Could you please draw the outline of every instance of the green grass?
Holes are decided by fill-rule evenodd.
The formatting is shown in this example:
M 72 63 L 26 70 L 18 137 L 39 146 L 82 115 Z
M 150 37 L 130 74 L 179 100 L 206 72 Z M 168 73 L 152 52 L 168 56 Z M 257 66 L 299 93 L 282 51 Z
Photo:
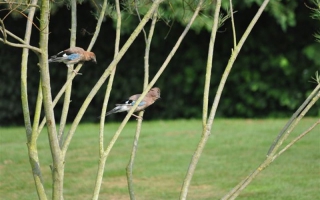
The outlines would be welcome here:
M 217 119 L 213 125 L 212 133 L 201 157 L 189 190 L 188 199 L 219 199 L 260 164 L 264 159 L 270 145 L 286 122 L 284 119 L 251 120 L 225 119 Z M 178 120 L 176 121 L 156 121 L 143 123 L 139 145 L 134 167 L 134 184 L 136 197 L 140 200 L 171 199 L 178 199 L 182 183 L 191 158 L 201 136 L 201 120 Z M 237 199 L 254 200 L 284 200 L 309 200 L 320 199 L 320 126 L 316 128 L 281 156 L 258 176 L 241 194 Z M 21 200 L 33 200 L 37 198 L 27 152 L 25 131 L 23 127 L 1 127 L 0 135 L 0 199 Z M 93 191 L 98 161 L 98 124 L 82 124 L 78 128 L 67 153 L 65 175 L 64 194 L 66 200 L 90 199 Z M 135 120 L 131 120 L 120 136 L 107 161 L 101 191 L 100 199 L 113 199 L 118 200 L 129 199 L 125 171 L 131 151 L 135 128 Z M 50 172 L 51 156 L 47 139 L 47 135 L 44 130 L 38 141 L 38 146 L 43 177 L 49 198 L 51 194 L 51 177 Z M 305 118 L 289 138 L 290 139 L 307 129 L 317 119 Z M 120 123 L 106 123 L 105 137 L 108 141 Z

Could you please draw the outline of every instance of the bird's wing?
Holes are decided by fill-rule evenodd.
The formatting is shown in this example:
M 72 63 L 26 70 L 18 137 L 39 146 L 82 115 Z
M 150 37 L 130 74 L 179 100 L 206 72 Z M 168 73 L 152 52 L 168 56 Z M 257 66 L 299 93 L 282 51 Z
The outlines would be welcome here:
M 106 116 L 111 114 L 121 112 L 127 111 L 131 108 L 125 105 L 120 105 L 118 106 L 117 106 L 108 112 L 107 111 Z
M 81 58 L 81 55 L 77 53 L 73 53 L 75 54 L 69 54 L 71 55 L 64 54 L 63 57 L 68 60 L 76 60 Z
M 118 106 L 124 106 L 122 105 L 133 106 L 134 105 L 136 101 L 134 100 L 129 99 L 127 100 L 126 100 L 118 104 L 115 105 Z M 141 101 L 138 106 L 142 106 L 146 104 L 146 102 L 145 101 Z
M 67 54 L 67 55 L 76 53 L 81 54 L 82 54 L 86 51 L 82 48 L 78 47 L 72 47 L 70 48 L 63 51 L 63 52 Z

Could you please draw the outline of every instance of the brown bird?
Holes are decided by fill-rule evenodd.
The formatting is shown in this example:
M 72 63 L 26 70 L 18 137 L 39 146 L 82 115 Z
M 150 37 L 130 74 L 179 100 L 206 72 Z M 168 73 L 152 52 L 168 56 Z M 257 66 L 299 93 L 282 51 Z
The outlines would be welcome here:
M 134 112 L 138 112 L 143 110 L 154 103 L 154 102 L 160 98 L 160 89 L 157 87 L 155 87 L 149 90 L 149 91 L 143 99 L 139 104 L 137 108 L 136 108 Z M 132 95 L 128 100 L 126 100 L 119 104 L 116 104 L 116 107 L 106 113 L 106 116 L 111 114 L 120 112 L 129 111 L 133 105 L 135 105 L 136 100 L 142 95 L 140 94 L 134 94 L 136 95 Z M 138 118 L 140 117 L 134 114 L 132 115 Z
M 71 48 L 64 50 L 53 56 L 48 60 L 50 62 L 48 63 L 55 62 L 62 62 L 66 64 L 67 66 L 73 64 L 82 63 L 86 61 L 91 61 L 95 63 L 97 63 L 95 54 L 92 52 L 85 51 L 83 48 L 77 47 L 71 47 Z

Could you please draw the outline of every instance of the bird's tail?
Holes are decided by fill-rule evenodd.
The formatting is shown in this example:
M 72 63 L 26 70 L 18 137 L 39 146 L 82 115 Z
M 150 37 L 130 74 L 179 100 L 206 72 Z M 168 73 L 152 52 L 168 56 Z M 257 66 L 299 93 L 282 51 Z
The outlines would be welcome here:
M 60 57 L 52 56 L 48 61 L 49 63 L 54 62 L 61 62 L 65 61 L 65 58 L 64 57 Z
M 65 51 L 62 51 L 57 54 L 52 56 L 51 57 L 48 61 L 49 63 L 52 62 L 63 62 L 64 61 L 64 57 L 58 57 L 60 55 L 61 56 L 61 54 Z
M 121 107 L 117 106 L 111 110 L 110 111 L 106 113 L 106 117 L 107 116 L 111 114 L 116 113 L 120 111 Z

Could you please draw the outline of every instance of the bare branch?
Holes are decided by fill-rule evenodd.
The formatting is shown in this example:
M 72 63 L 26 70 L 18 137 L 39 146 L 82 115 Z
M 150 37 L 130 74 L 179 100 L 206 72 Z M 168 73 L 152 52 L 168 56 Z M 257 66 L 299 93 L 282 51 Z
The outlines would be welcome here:
M 41 54 L 41 50 L 39 48 L 32 46 L 28 44 L 22 39 L 6 29 L 4 24 L 2 20 L 0 18 L 0 30 L 3 36 L 3 38 L 0 38 L 0 41 L 3 42 L 3 43 L 13 47 L 24 48 L 30 49 L 31 50 L 37 54 Z M 9 42 L 7 39 L 8 36 L 10 36 L 20 42 L 21 43 L 17 43 Z
M 290 147 L 297 141 L 310 131 L 308 131 L 308 130 L 295 139 L 287 146 L 283 149 L 276 155 L 275 154 L 275 153 L 279 148 L 282 143 L 288 136 L 291 133 L 298 123 L 315 103 L 320 97 L 320 84 L 314 89 L 317 91 L 317 95 L 314 95 L 310 94 L 314 97 L 311 102 L 310 100 L 308 103 L 304 108 L 299 114 L 299 115 L 290 126 L 285 129 L 285 133 L 277 142 L 275 147 L 267 158 L 260 164 L 258 168 L 255 169 L 253 173 L 252 173 L 243 180 L 236 186 L 226 195 L 221 199 L 223 200 L 232 200 L 236 198 L 243 189 L 247 187 L 256 176 L 267 167 L 281 154 Z M 311 126 L 309 130 L 314 128 L 318 123 L 318 122 Z
M 304 137 L 306 135 L 311 131 L 318 125 L 320 124 L 320 120 L 317 121 L 304 132 L 294 139 L 286 146 L 276 154 L 273 158 L 274 159 L 275 159 L 283 153 L 288 149 L 294 144 Z
M 3 42 L 3 43 L 13 47 L 24 48 L 30 49 L 31 50 L 37 54 L 40 54 L 41 52 L 42 51 L 38 48 L 30 45 L 22 44 L 14 43 L 6 41 L 8 42 L 4 42 L 4 40 L 0 38 L 0 41 Z
M 2 20 L 0 19 L 1 28 L 0 31 L 2 32 L 3 36 L 3 42 L 6 43 L 7 42 L 7 38 L 6 29 L 4 24 Z
M 22 107 L 27 138 L 28 143 L 27 141 L 29 159 L 32 170 L 32 173 L 34 180 L 39 200 L 40 199 L 46 200 L 47 198 L 44 186 L 43 180 L 37 148 L 37 142 L 38 136 L 37 134 L 42 105 L 42 96 L 41 83 L 39 80 L 39 84 L 38 95 L 36 105 L 34 113 L 34 117 L 32 126 L 31 128 L 31 123 L 29 105 L 28 101 L 27 80 L 27 72 L 28 62 L 29 48 L 23 48 L 22 52 L 21 71 L 21 93 Z M 36 8 L 31 6 L 28 15 L 28 20 L 26 24 L 26 27 L 24 39 L 22 42 L 26 45 L 29 45 L 31 36 L 32 28 L 32 24 L 35 13 Z M 31 4 L 36 5 L 38 0 L 32 0 Z M 5 30 L 4 25 L 2 30 Z
M 58 133 L 58 137 L 60 146 L 61 147 L 63 143 L 63 136 L 67 119 L 68 111 L 69 111 L 71 95 L 72 87 L 72 80 L 68 85 L 66 89 L 64 99 L 59 129 Z M 72 0 L 70 1 L 71 5 L 71 28 L 70 43 L 70 47 L 75 47 L 76 45 L 77 22 L 77 4 L 76 0 Z M 68 66 L 67 75 L 67 80 L 72 76 L 72 72 L 74 72 L 74 65 L 70 65 Z
M 114 69 L 111 73 L 106 90 L 105 95 L 105 96 L 101 112 L 100 122 L 99 135 L 99 156 L 100 156 L 97 175 L 92 199 L 98 199 L 102 182 L 103 175 L 105 166 L 105 162 L 107 158 L 107 155 L 104 155 L 104 133 L 105 115 L 107 108 L 110 95 L 116 70 L 116 65 Z M 119 52 L 120 40 L 121 27 L 122 17 L 121 19 L 120 5 L 119 0 L 116 0 L 115 3 L 116 3 L 117 19 L 116 33 L 115 46 L 114 57 L 116 57 Z M 106 9 L 107 4 L 103 4 L 103 9 Z
M 233 39 L 234 47 L 232 48 L 235 48 L 237 43 L 236 38 L 236 32 L 234 22 L 234 16 L 233 9 L 232 0 L 230 0 L 230 12 L 232 27 L 233 35 Z
M 208 110 L 208 100 L 210 84 L 211 76 L 212 60 L 213 56 L 214 44 L 218 27 L 218 23 L 221 4 L 221 0 L 217 0 L 216 3 L 215 7 L 214 20 L 212 28 L 210 41 L 209 46 L 207 62 L 207 66 L 205 78 L 204 94 L 203 99 L 203 114 L 202 118 L 203 126 L 203 133 L 201 139 L 195 152 L 192 158 L 187 171 L 182 187 L 180 195 L 180 200 L 185 200 L 187 197 L 189 187 L 195 170 L 200 157 L 202 153 L 203 149 L 210 134 L 210 128 L 209 130 L 207 129 L 208 125 L 207 118 L 209 117 L 207 116 Z M 194 13 L 199 12 L 199 10 L 203 2 L 200 1 L 197 9 Z
M 127 173 L 128 190 L 129 190 L 130 199 L 133 200 L 135 199 L 134 193 L 133 182 L 133 167 L 138 146 L 138 142 L 139 140 L 144 112 L 145 111 L 141 111 L 140 113 L 139 111 L 139 117 L 137 124 L 134 140 L 130 159 L 126 169 Z M 149 32 L 148 37 L 147 39 L 145 34 L 145 38 L 146 44 L 144 60 L 144 84 L 143 88 L 144 90 L 147 88 L 149 80 L 149 59 L 151 42 L 153 37 L 154 32 L 156 23 L 158 18 L 158 15 L 157 8 L 153 15 L 151 26 Z
M 137 0 L 134 1 L 135 6 L 135 10 L 137 14 L 139 20 L 141 23 L 141 19 L 140 14 L 138 8 L 138 4 L 137 6 L 138 2 Z M 144 35 L 145 41 L 146 45 L 147 43 L 147 39 L 146 30 L 145 32 L 144 27 L 142 30 Z
M 305 108 L 314 97 L 320 89 L 320 84 L 318 84 L 318 85 L 312 92 L 308 97 L 303 103 L 292 116 L 290 119 L 280 132 L 277 137 L 273 143 L 270 147 L 268 151 L 267 156 L 273 156 L 274 152 L 275 153 L 282 143 L 278 141 L 283 140 L 283 136 L 285 135 L 286 131 L 295 121 L 298 115 L 301 114 Z
M 38 5 L 34 4 L 27 3 L 23 3 L 17 2 L 9 1 L 7 2 L 0 2 L 0 4 L 8 4 L 13 5 L 24 6 L 28 8 L 33 7 L 40 9 L 40 7 Z

